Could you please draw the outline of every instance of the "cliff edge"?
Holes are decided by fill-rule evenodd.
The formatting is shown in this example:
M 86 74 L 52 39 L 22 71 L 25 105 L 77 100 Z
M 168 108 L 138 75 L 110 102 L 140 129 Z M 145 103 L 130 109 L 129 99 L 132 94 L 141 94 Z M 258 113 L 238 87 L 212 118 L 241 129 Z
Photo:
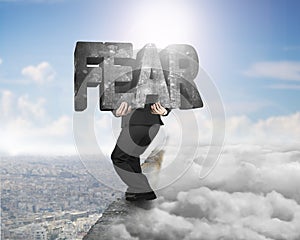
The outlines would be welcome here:
M 98 220 L 90 229 L 83 239 L 84 240 L 109 240 L 116 239 L 117 236 L 113 236 L 112 233 L 113 227 L 120 223 L 123 223 L 130 220 L 130 216 L 134 213 L 141 209 L 151 209 L 153 205 L 153 201 L 142 201 L 132 202 L 126 201 L 124 195 L 123 197 L 119 197 L 113 202 L 108 206 L 102 215 Z M 126 236 L 119 236 L 118 239 L 126 239 Z

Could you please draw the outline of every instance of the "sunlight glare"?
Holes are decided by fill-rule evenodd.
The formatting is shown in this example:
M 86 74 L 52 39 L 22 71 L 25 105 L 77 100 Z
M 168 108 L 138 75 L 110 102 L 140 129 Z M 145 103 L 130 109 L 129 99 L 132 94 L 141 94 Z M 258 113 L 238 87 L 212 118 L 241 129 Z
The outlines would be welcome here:
M 187 4 L 184 4 L 184 1 L 172 0 L 174 1 L 166 0 L 159 1 L 146 1 L 148 2 L 141 1 L 134 12 L 135 14 L 131 20 L 132 22 L 131 29 L 127 32 L 128 36 L 127 36 L 136 47 L 143 47 L 147 43 L 155 43 L 157 48 L 163 48 L 170 44 L 177 43 L 186 43 L 191 42 L 194 23 L 192 22 L 193 18 L 193 13 L 192 9 L 189 9 Z

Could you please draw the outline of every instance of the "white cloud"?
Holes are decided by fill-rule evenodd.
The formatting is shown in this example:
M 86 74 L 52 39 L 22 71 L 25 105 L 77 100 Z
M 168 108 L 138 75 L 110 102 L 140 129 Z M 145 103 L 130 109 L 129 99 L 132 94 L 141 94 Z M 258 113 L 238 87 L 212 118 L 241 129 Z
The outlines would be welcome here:
M 300 81 L 300 62 L 284 61 L 280 61 L 276 62 L 258 62 L 254 64 L 246 71 L 244 73 L 249 76 L 264 78 L 268 78 L 284 80 Z
M 265 194 L 273 190 L 277 191 L 286 197 L 294 199 L 300 203 L 300 194 L 296 189 L 300 189 L 300 163 L 297 159 L 299 156 L 299 149 L 295 148 L 289 151 L 282 149 L 279 147 L 273 149 L 256 146 L 238 145 L 233 147 L 226 147 L 220 160 L 210 176 L 202 183 L 213 189 L 219 189 L 223 191 L 232 192 L 242 191 L 243 192 L 251 192 L 259 194 Z
M 7 90 L 3 90 L 2 92 L 1 90 L 1 105 L 2 117 L 5 118 L 9 117 L 11 114 L 13 107 L 12 103 L 13 99 L 13 93 Z
M 73 145 L 72 130 L 72 120 L 70 116 L 64 115 L 60 116 L 56 119 L 52 119 L 48 116 L 44 105 L 46 101 L 44 98 L 30 99 L 27 94 L 19 96 L 14 95 L 10 90 L 2 90 L 0 93 L 0 101 L 1 122 L 0 129 L 1 133 L 0 144 L 0 154 L 7 154 L 11 155 L 24 154 L 39 154 L 48 155 L 73 154 L 75 153 L 75 149 Z
M 273 84 L 275 85 L 271 85 L 268 87 L 275 89 L 279 89 L 294 90 L 300 90 L 300 84 Z
M 42 84 L 50 81 L 54 79 L 55 75 L 55 72 L 51 65 L 47 62 L 43 62 L 35 66 L 28 66 L 22 69 L 22 74 L 35 82 L 39 84 Z
M 30 101 L 28 95 L 23 95 L 18 98 L 18 101 L 17 106 L 22 115 L 22 116 L 27 118 L 29 117 L 33 117 L 39 119 L 43 118 L 45 115 L 45 111 L 44 106 L 43 106 L 46 101 L 44 98 L 40 98 L 35 102 L 34 103 Z
M 227 117 L 225 121 L 225 134 L 226 132 L 225 140 L 227 144 L 237 144 L 242 143 L 246 144 L 281 145 L 289 145 L 292 143 L 300 143 L 300 112 L 296 112 L 292 114 L 280 116 L 274 116 L 264 119 L 260 119 L 255 121 L 244 115 Z M 187 118 L 183 117 L 179 123 L 172 113 L 166 118 L 163 119 L 164 125 L 161 129 L 166 132 L 169 137 L 169 144 L 174 146 L 179 145 L 180 133 L 183 124 L 185 124 L 185 135 L 191 137 L 182 145 L 189 146 L 198 145 L 194 142 L 195 138 L 195 134 L 199 136 L 199 145 L 208 145 L 210 144 L 213 132 L 212 130 L 213 124 L 209 114 L 204 111 L 194 111 L 194 117 Z M 188 126 L 193 126 L 193 119 L 196 119 L 198 129 Z M 181 111 L 181 115 L 187 114 L 185 112 Z M 215 132 L 216 136 L 220 132 Z
M 274 144 L 281 145 L 287 145 L 293 143 L 299 143 L 300 139 L 300 111 L 290 115 L 278 116 L 270 117 L 266 119 L 259 120 L 255 122 L 251 120 L 246 116 L 229 117 L 226 121 L 226 125 L 227 141 L 231 143 L 244 143 L 259 144 L 270 145 Z
M 112 226 L 112 230 L 109 234 L 110 239 L 116 239 L 133 240 L 138 240 L 140 239 L 131 236 L 127 230 L 124 224 L 117 224 L 119 225 L 114 225 Z
M 3 61 L 0 57 L 0 66 L 3 62 Z

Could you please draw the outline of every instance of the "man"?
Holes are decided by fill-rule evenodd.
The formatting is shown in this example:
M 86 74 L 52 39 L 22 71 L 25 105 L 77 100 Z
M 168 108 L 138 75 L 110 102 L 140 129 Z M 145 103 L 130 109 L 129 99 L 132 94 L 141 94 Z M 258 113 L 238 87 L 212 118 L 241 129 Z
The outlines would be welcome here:
M 122 102 L 118 109 L 112 111 L 115 117 L 122 117 L 122 121 L 121 125 L 122 129 L 119 136 L 115 147 L 111 155 L 115 170 L 123 181 L 128 187 L 125 193 L 125 199 L 129 201 L 144 200 L 152 200 L 157 198 L 146 177 L 142 172 L 140 164 L 140 155 L 145 151 L 159 131 L 160 125 L 164 125 L 160 117 L 161 116 L 167 116 L 171 110 L 171 109 L 163 107 L 159 102 L 152 104 L 145 104 L 145 108 L 139 108 L 132 111 L 131 107 L 126 102 Z

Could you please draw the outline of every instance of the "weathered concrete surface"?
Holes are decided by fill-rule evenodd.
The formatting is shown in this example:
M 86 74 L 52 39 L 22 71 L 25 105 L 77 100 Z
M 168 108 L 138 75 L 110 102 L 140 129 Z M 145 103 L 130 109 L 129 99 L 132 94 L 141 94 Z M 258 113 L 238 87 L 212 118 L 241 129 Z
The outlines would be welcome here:
M 157 96 L 157 100 L 149 102 L 150 103 L 160 102 L 164 107 L 170 108 L 169 99 L 169 94 L 167 85 L 165 80 L 164 75 L 159 56 L 156 46 L 153 44 L 147 44 L 144 48 L 137 53 L 137 68 L 140 69 L 140 72 L 137 85 L 135 104 L 135 108 L 143 108 L 145 103 L 149 103 L 146 101 L 148 95 L 152 95 Z
M 132 80 L 131 67 L 118 65 L 114 63 L 118 60 L 123 59 L 123 65 L 131 59 L 132 59 L 133 49 L 132 43 L 96 42 L 77 42 L 74 54 L 74 66 L 75 70 L 74 75 L 74 103 L 75 111 L 84 111 L 87 107 L 87 87 L 96 87 L 100 84 L 99 92 L 99 96 L 101 99 L 101 103 L 100 107 L 104 109 L 114 109 L 114 106 L 120 97 L 133 97 L 131 93 L 116 93 L 115 88 L 115 81 L 122 82 L 129 82 Z M 128 62 L 127 65 L 131 65 Z
M 154 44 L 146 44 L 137 54 L 136 59 L 133 58 L 133 47 L 131 43 L 101 42 L 77 42 L 74 54 L 74 103 L 75 111 L 84 111 L 87 107 L 87 87 L 99 87 L 100 110 L 110 110 L 117 109 L 123 101 L 127 102 L 133 109 L 139 108 L 143 108 L 146 103 L 151 103 L 160 102 L 164 107 L 185 109 L 200 108 L 204 106 L 196 85 L 194 81 L 199 71 L 199 62 L 197 52 L 192 46 L 185 44 L 173 44 L 159 52 Z
M 112 240 L 112 234 L 111 227 L 117 224 L 122 223 L 126 221 L 130 221 L 130 216 L 136 212 L 139 208 L 146 209 L 151 209 L 153 205 L 153 201 L 146 201 L 130 202 L 125 200 L 125 197 L 120 197 L 109 205 L 97 222 L 93 225 L 87 234 L 82 240 Z

